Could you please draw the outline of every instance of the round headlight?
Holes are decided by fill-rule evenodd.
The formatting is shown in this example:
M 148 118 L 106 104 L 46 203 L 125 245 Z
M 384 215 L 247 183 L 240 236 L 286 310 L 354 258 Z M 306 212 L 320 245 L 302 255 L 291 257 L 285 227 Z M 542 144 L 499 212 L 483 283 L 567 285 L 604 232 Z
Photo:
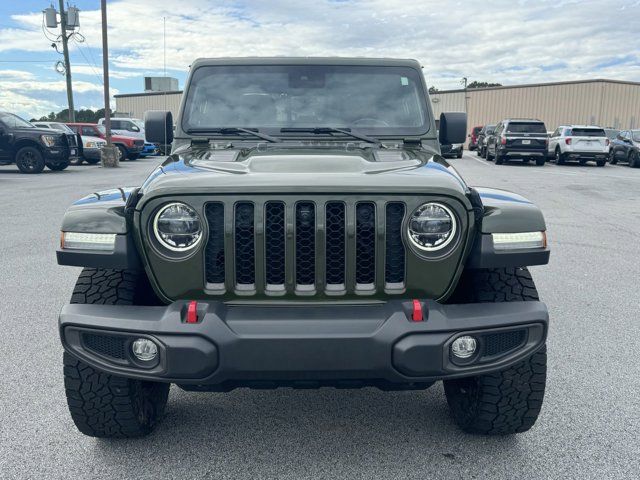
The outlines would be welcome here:
M 456 231 L 456 223 L 454 215 L 448 207 L 438 203 L 426 203 L 417 208 L 413 213 L 409 221 L 408 228 L 408 235 L 411 242 L 419 249 L 426 251 L 433 251 L 442 249 L 446 246 L 454 239 Z
M 202 228 L 200 219 L 196 211 L 185 204 L 176 202 L 166 205 L 158 211 L 155 217 L 153 226 L 155 235 L 158 241 L 165 247 L 173 251 L 182 252 L 192 249 L 197 245 L 202 237 Z

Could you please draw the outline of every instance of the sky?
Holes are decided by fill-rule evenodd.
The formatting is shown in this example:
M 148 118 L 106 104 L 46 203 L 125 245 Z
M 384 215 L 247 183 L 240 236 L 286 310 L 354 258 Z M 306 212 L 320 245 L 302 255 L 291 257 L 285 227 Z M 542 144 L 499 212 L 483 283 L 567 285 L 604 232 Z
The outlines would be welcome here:
M 640 81 L 640 0 L 477 1 L 377 0 L 241 0 L 235 1 L 201 0 L 108 0 L 109 61 L 111 94 L 143 92 L 143 77 L 167 75 L 178 78 L 182 89 L 191 62 L 199 57 L 244 56 L 351 56 L 415 58 L 423 64 L 428 85 L 441 89 L 460 88 L 461 79 L 500 83 L 504 85 L 597 78 Z M 0 110 L 10 111 L 27 118 L 36 118 L 67 107 L 64 77 L 55 71 L 55 64 L 63 58 L 51 46 L 60 32 L 43 28 L 42 10 L 50 5 L 49 1 L 27 0 L 0 0 Z M 71 68 L 76 109 L 85 108 L 97 109 L 103 106 L 102 59 L 99 0 L 79 0 L 68 3 L 80 9 L 80 27 L 70 42 Z

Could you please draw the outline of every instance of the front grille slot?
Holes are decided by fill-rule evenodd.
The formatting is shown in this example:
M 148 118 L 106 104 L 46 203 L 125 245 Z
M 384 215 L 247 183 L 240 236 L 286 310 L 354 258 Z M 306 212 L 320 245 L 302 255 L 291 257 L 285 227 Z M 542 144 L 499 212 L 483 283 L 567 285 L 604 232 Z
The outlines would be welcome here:
M 315 251 L 316 247 L 315 236 L 316 231 L 315 218 L 315 205 L 310 202 L 300 202 L 296 204 L 295 256 L 296 260 L 296 286 L 308 287 L 313 286 L 315 282 Z
M 267 198 L 249 201 L 241 199 L 226 200 L 220 199 L 205 203 L 204 213 L 208 226 L 208 234 L 205 249 L 205 291 L 211 294 L 259 295 L 276 296 L 284 294 L 306 296 L 325 295 L 329 296 L 368 295 L 376 293 L 399 294 L 404 291 L 406 270 L 405 247 L 402 233 L 406 207 L 402 201 L 354 201 L 347 197 L 339 199 L 289 199 Z
M 265 207 L 265 266 L 266 282 L 269 287 L 280 287 L 284 288 L 285 280 L 285 204 L 282 202 L 268 202 Z
M 328 202 L 325 209 L 326 221 L 326 256 L 325 260 L 326 282 L 329 288 L 338 289 L 344 289 L 345 281 L 346 251 L 346 223 L 345 204 L 342 202 Z
M 219 289 L 224 287 L 225 275 L 224 229 L 224 204 L 218 202 L 213 203 L 208 203 L 205 208 L 205 213 L 209 227 L 209 237 L 205 248 L 206 276 L 206 282 Z
M 376 236 L 376 218 L 375 205 L 370 202 L 361 202 L 356 205 L 356 284 L 358 289 L 373 289 L 375 280 Z
M 235 234 L 235 260 L 236 284 L 240 286 L 253 287 L 255 283 L 255 248 L 254 207 L 253 203 L 247 202 L 238 202 L 235 207 L 235 216 L 234 220 Z
M 386 222 L 385 245 L 385 283 L 387 287 L 394 288 L 402 287 L 404 282 L 405 274 L 405 252 L 402 237 L 402 226 L 405 210 L 404 204 L 399 202 L 393 202 L 386 205 Z

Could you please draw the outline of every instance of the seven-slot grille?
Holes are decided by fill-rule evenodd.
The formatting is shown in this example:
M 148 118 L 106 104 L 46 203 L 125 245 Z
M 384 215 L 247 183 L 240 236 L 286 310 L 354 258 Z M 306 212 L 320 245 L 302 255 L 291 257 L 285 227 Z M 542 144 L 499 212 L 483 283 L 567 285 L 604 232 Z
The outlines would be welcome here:
M 397 201 L 370 201 L 348 202 L 340 200 L 313 201 L 307 200 L 267 200 L 257 203 L 246 201 L 228 202 L 214 201 L 204 204 L 209 233 L 205 251 L 206 290 L 212 293 L 233 291 L 237 294 L 264 293 L 268 295 L 279 295 L 288 292 L 300 295 L 316 295 L 321 293 L 336 296 L 352 293 L 369 294 L 382 291 L 389 293 L 403 293 L 405 278 L 405 249 L 402 237 L 402 227 L 406 209 L 404 203 Z

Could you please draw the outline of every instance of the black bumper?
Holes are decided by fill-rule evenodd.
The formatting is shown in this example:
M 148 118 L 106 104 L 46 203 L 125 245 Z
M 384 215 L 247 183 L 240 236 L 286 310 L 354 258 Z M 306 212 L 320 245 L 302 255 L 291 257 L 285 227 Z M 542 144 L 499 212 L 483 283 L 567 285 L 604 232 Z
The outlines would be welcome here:
M 365 305 L 227 305 L 221 302 L 198 302 L 198 323 L 185 323 L 188 302 L 180 301 L 164 307 L 84 305 L 65 305 L 60 315 L 60 333 L 65 350 L 100 370 L 125 377 L 176 383 L 194 388 L 223 389 L 272 383 L 276 384 L 362 382 L 373 385 L 385 382 L 390 384 L 429 383 L 442 379 L 476 375 L 504 368 L 534 353 L 545 342 L 548 326 L 548 311 L 542 302 L 523 302 L 457 305 L 442 305 L 432 301 L 423 301 L 424 322 L 410 321 L 412 301 L 398 301 Z M 450 353 L 450 343 L 462 333 L 473 335 L 478 340 L 479 352 L 469 361 L 455 361 Z M 159 347 L 158 361 L 142 366 L 131 354 L 131 342 L 140 337 L 151 338 Z
M 533 159 L 547 156 L 547 149 L 525 149 L 504 147 L 497 150 L 497 154 L 505 158 L 510 159 Z
M 46 163 L 56 164 L 65 163 L 77 158 L 77 148 L 73 147 L 76 153 L 73 155 L 71 155 L 71 148 L 64 146 L 57 146 L 53 147 L 44 149 L 43 156 Z

